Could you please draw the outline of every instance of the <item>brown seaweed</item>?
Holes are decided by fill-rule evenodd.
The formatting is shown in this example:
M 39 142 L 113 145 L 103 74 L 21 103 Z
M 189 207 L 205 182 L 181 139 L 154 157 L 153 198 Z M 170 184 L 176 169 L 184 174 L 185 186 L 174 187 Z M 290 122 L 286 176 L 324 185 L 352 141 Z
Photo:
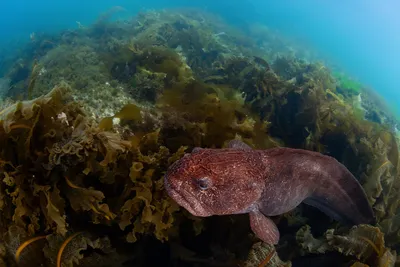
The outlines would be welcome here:
M 28 92 L 34 99 L 3 104 L 0 113 L 0 208 L 2 215 L 0 222 L 0 265 L 15 266 L 18 260 L 21 266 L 39 263 L 49 266 L 74 264 L 84 266 L 157 266 L 164 264 L 175 266 L 231 266 L 239 262 L 249 265 L 288 265 L 311 254 L 319 254 L 327 260 L 338 255 L 343 266 L 393 266 L 399 248 L 400 232 L 399 152 L 398 137 L 384 119 L 366 120 L 363 114 L 373 114 L 372 94 L 362 91 L 365 111 L 355 104 L 354 94 L 338 85 L 329 68 L 323 64 L 293 57 L 291 49 L 285 50 L 282 40 L 267 30 L 253 25 L 249 29 L 252 39 L 207 13 L 190 10 L 140 12 L 135 19 L 123 25 L 107 21 L 107 15 L 93 25 L 63 32 L 55 37 L 42 37 L 31 47 L 40 58 L 33 72 L 27 67 L 33 63 L 33 58 L 16 60 L 7 74 L 12 81 L 13 91 Z M 249 235 L 248 221 L 239 215 L 219 218 L 194 218 L 170 200 L 163 188 L 163 174 L 170 165 L 196 146 L 221 148 L 232 138 L 241 139 L 255 148 L 263 149 L 280 146 L 308 149 L 333 156 L 347 167 L 360 181 L 377 216 L 377 226 L 360 226 L 350 229 L 338 229 L 336 224 L 316 211 L 304 206 L 277 218 L 283 241 L 274 250 Z M 277 46 L 269 50 L 256 48 L 272 42 Z M 44 38 L 54 44 L 39 48 L 38 43 L 47 43 Z M 310 230 L 326 234 L 320 238 Z M 34 79 L 29 87 L 29 72 Z M 59 81 L 62 76 L 69 84 Z

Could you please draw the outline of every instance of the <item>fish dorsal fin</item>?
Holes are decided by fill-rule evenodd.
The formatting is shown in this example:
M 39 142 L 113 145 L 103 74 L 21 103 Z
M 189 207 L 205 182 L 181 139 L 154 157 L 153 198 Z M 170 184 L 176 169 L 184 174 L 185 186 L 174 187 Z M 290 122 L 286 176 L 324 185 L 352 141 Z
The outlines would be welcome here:
M 250 225 L 252 230 L 256 235 L 259 238 L 264 242 L 274 245 L 278 244 L 280 237 L 279 231 L 277 227 L 273 221 L 269 218 L 263 215 L 260 211 L 256 210 L 249 213 L 250 217 Z
M 193 153 L 201 151 L 203 148 L 199 147 L 194 147 L 192 151 L 191 152 Z
M 244 150 L 252 150 L 252 148 L 248 145 L 241 141 L 237 139 L 236 139 L 229 141 L 229 142 L 227 146 L 228 148 Z

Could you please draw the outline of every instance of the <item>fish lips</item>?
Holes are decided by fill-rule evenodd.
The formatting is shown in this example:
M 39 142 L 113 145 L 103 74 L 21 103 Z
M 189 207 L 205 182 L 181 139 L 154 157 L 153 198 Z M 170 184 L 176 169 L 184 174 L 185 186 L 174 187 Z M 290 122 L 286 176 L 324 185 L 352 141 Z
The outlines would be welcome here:
M 166 190 L 169 196 L 180 206 L 184 208 L 188 211 L 193 215 L 199 217 L 207 217 L 213 215 L 205 209 L 202 205 L 202 203 L 188 190 L 186 190 L 180 186 L 179 191 L 173 186 L 169 180 L 167 175 L 165 176 L 164 177 L 164 187 Z M 183 190 L 183 194 L 178 192 L 180 192 Z

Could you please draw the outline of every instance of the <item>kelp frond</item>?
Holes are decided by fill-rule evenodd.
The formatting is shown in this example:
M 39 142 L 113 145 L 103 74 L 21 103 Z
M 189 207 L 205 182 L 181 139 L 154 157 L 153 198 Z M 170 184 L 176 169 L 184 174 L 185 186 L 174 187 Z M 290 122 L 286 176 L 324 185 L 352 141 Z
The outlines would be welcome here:
M 48 235 L 44 235 L 46 236 L 40 236 L 32 238 L 22 243 L 17 249 L 15 253 L 15 259 L 18 264 L 20 262 L 20 258 L 22 253 L 25 248 L 34 242 L 39 240 L 47 238 Z
M 76 233 L 75 233 L 66 239 L 62 244 L 57 254 L 57 261 L 56 265 L 57 267 L 61 267 L 62 258 L 63 252 L 67 246 L 71 241 L 73 239 L 77 236 L 83 233 L 84 232 L 78 232 Z

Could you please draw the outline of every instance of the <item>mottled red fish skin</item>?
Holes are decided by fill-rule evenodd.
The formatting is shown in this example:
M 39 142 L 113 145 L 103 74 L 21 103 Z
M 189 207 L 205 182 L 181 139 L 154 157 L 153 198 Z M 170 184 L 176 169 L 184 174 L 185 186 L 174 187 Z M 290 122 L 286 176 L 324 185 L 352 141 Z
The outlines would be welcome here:
M 184 157 L 180 160 L 171 165 L 166 175 L 165 180 L 167 190 L 174 199 L 175 194 L 179 194 L 187 201 L 199 202 L 201 204 L 193 204 L 201 207 L 205 210 L 204 214 L 200 214 L 196 216 L 224 215 L 229 214 L 244 213 L 256 203 L 261 196 L 265 184 L 263 178 L 267 170 L 263 164 L 259 155 L 250 151 L 227 149 L 202 149 Z M 206 190 L 200 190 L 197 185 L 196 181 L 205 177 L 209 178 L 213 184 Z M 176 202 L 186 208 L 188 204 Z
M 334 217 L 343 218 L 353 223 L 373 223 L 375 219 L 364 191 L 354 176 L 340 163 L 331 157 L 325 156 L 319 153 L 305 150 L 285 148 L 278 148 L 265 150 L 228 149 L 201 149 L 187 155 L 172 165 L 167 172 L 165 179 L 166 189 L 172 198 L 194 215 L 205 216 L 245 213 L 257 209 L 267 216 L 279 215 L 292 210 L 304 200 L 309 199 L 311 204 Z M 209 181 L 209 186 L 205 191 L 198 187 L 201 179 Z

